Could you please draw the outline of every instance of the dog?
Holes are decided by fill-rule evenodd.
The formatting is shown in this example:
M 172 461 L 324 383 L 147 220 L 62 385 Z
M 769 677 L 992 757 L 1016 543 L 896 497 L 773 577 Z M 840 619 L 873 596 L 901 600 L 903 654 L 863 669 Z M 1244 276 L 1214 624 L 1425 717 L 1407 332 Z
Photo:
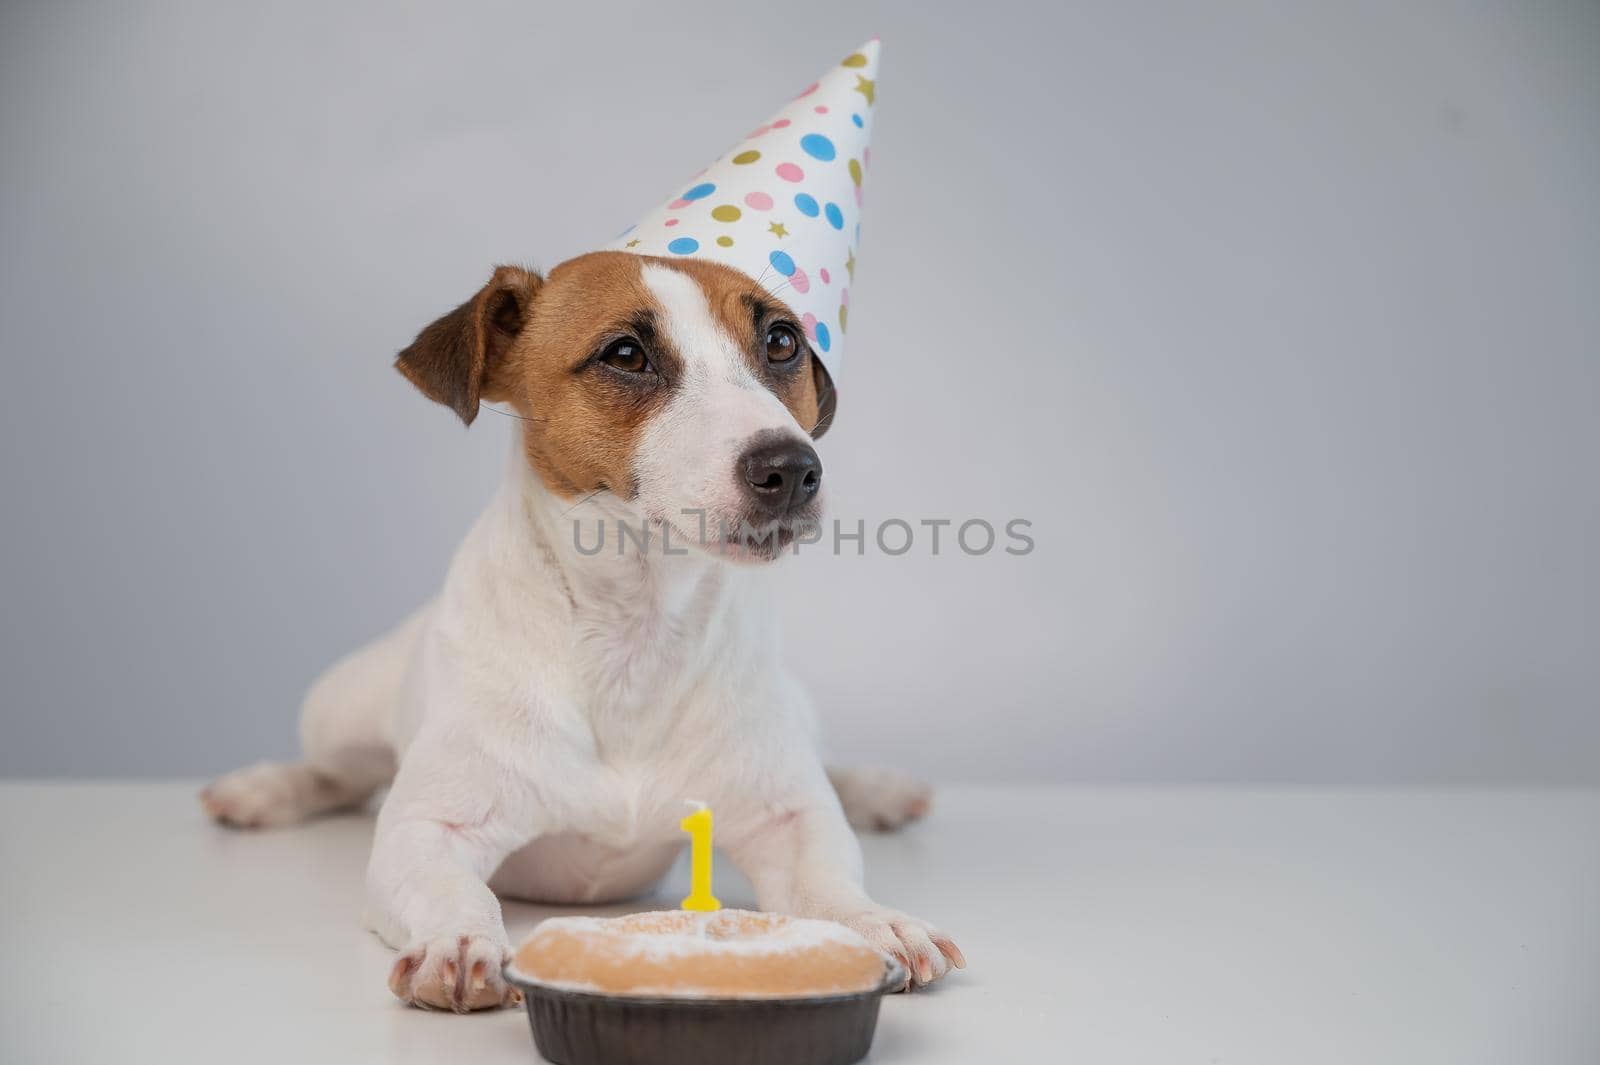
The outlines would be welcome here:
M 539 273 L 501 266 L 477 295 L 422 330 L 395 365 L 420 391 L 471 424 L 484 401 L 507 405 L 522 424 L 502 488 L 462 542 L 439 594 L 390 633 L 333 665 L 310 689 L 301 712 L 302 763 L 251 766 L 220 779 L 202 792 L 204 808 L 223 825 L 266 828 L 361 804 L 385 786 L 366 878 L 369 926 L 398 953 L 388 985 L 406 1003 L 461 1012 L 515 1003 L 520 995 L 501 978 L 511 950 L 497 895 L 551 903 L 597 904 L 646 894 L 680 854 L 686 799 L 704 800 L 716 811 L 718 844 L 751 880 L 761 909 L 842 922 L 903 963 L 914 987 L 966 964 L 956 943 L 929 924 L 874 902 L 864 891 L 856 827 L 890 829 L 927 813 L 930 791 L 902 773 L 824 768 L 806 695 L 782 663 L 765 570 L 822 512 L 822 466 L 810 441 L 825 432 L 837 408 L 833 384 L 792 310 L 745 272 L 717 263 L 595 251 Z

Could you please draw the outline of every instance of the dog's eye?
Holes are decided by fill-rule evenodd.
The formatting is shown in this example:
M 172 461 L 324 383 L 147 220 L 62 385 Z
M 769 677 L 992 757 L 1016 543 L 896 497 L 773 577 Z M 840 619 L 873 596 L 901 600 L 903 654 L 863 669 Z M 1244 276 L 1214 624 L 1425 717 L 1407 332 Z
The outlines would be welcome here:
M 638 341 L 628 338 L 613 342 L 604 349 L 600 356 L 601 361 L 615 368 L 626 372 L 637 373 L 647 372 L 654 369 L 643 347 Z
M 783 363 L 791 360 L 800 352 L 800 342 L 793 328 L 783 323 L 769 328 L 766 337 L 766 350 L 769 361 L 775 363 Z

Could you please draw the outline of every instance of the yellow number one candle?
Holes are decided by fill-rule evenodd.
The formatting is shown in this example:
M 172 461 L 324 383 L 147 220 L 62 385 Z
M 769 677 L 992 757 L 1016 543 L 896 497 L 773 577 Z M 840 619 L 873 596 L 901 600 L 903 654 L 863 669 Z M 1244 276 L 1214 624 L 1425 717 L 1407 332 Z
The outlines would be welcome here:
M 715 911 L 721 909 L 721 903 L 712 893 L 713 818 L 711 810 L 702 802 L 692 801 L 697 810 L 681 820 L 680 827 L 691 836 L 691 892 L 681 903 L 681 908 L 693 911 Z

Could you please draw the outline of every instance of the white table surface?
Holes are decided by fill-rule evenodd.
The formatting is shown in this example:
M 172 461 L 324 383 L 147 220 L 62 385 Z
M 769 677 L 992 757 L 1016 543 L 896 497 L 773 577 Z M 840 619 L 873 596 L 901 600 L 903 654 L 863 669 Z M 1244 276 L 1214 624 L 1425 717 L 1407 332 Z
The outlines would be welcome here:
M 928 991 L 886 999 L 871 1062 L 980 1065 L 1038 1062 L 1308 1065 L 1332 1063 L 1593 1065 L 1600 1060 L 1600 792 L 1358 792 L 949 788 L 926 824 L 866 841 L 869 885 L 880 899 L 941 924 L 962 944 L 971 966 Z M 261 835 L 221 831 L 203 820 L 188 783 L 0 784 L 0 1062 L 44 1062 L 523 1063 L 537 1060 L 521 1010 L 461 1017 L 402 1008 L 383 985 L 390 955 L 360 924 L 361 877 L 372 821 L 352 815 Z M 727 904 L 749 904 L 749 891 L 720 861 L 717 890 Z M 514 904 L 506 916 L 519 937 L 553 910 Z M 672 905 L 688 884 L 682 863 L 659 897 L 631 908 Z

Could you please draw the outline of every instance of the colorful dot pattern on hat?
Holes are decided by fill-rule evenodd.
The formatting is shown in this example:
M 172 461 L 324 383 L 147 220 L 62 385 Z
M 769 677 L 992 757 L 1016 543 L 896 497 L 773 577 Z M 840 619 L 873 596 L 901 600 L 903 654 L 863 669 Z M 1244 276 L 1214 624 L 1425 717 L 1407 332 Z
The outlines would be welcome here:
M 708 168 L 685 182 L 665 205 L 625 231 L 607 247 L 645 255 L 710 259 L 740 268 L 795 310 L 807 337 L 837 383 L 847 329 L 848 284 L 853 283 L 865 178 L 870 166 L 869 142 L 875 105 L 879 44 L 875 39 L 849 55 Z

